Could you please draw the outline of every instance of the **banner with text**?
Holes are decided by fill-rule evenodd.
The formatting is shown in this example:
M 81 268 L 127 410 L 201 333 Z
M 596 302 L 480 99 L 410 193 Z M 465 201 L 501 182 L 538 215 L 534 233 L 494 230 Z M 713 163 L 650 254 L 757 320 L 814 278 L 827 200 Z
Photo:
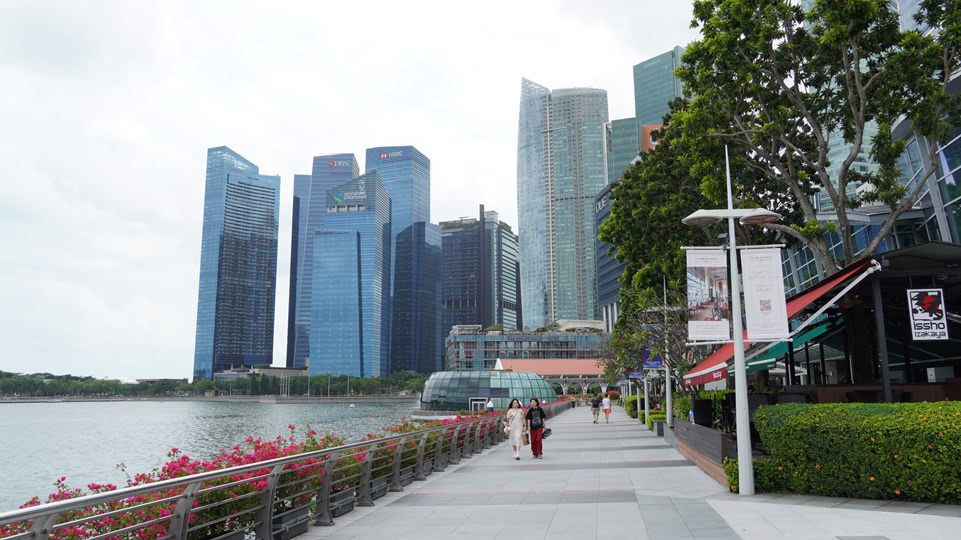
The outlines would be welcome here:
M 943 289 L 907 289 L 911 328 L 913 340 L 949 340 L 946 310 L 944 303 Z
M 686 252 L 687 264 L 688 308 L 688 341 L 715 341 L 731 339 L 729 319 L 729 302 L 727 264 L 725 251 L 721 249 L 691 249 Z
M 780 248 L 743 249 L 740 254 L 743 272 L 744 298 L 748 341 L 759 340 L 785 340 L 790 337 L 783 280 L 781 252 Z

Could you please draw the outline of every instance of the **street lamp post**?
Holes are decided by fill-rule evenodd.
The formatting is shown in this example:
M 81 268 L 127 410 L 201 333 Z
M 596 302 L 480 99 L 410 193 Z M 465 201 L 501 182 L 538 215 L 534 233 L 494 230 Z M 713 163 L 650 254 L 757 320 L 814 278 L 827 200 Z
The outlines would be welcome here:
M 744 335 L 741 311 L 740 285 L 735 228 L 735 218 L 743 224 L 760 224 L 769 223 L 780 219 L 780 214 L 764 209 L 734 209 L 728 152 L 725 145 L 726 176 L 727 182 L 727 209 L 698 210 L 682 220 L 685 225 L 704 225 L 716 223 L 726 218 L 728 224 L 728 232 L 731 278 L 731 295 L 733 330 L 737 445 L 739 495 L 749 496 L 755 494 L 753 463 L 752 459 L 746 365 L 744 355 Z

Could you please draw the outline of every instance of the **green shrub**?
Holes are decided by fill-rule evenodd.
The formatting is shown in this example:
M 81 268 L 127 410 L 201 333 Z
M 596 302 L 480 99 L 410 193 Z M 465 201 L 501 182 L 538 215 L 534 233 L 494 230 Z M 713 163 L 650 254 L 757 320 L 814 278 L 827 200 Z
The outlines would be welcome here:
M 643 396 L 632 395 L 624 398 L 624 405 L 626 413 L 632 418 L 637 418 L 639 411 L 638 406 L 639 400 L 642 401 L 643 400 Z
M 679 418 L 687 420 L 692 406 L 692 398 L 688 395 L 674 394 L 672 401 L 673 415 L 675 418 Z
M 652 411 L 648 417 L 647 421 L 647 425 L 650 430 L 654 431 L 654 423 L 659 421 L 662 422 L 666 422 L 666 414 L 663 412 L 656 412 L 656 413 Z
M 870 404 L 788 404 L 760 407 L 756 413 L 755 422 L 764 447 L 772 454 L 770 458 L 754 460 L 757 491 L 784 491 L 802 494 L 862 498 L 908 500 L 959 504 L 961 497 L 961 402 Z M 736 462 L 724 464 L 732 489 L 737 489 Z

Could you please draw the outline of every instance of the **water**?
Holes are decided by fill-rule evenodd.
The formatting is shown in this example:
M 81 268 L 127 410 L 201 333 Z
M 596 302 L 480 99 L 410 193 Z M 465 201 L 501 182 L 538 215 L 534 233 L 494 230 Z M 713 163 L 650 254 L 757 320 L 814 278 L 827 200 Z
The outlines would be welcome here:
M 44 500 L 53 490 L 52 482 L 65 475 L 70 488 L 84 487 L 89 483 L 112 483 L 120 487 L 126 485 L 126 475 L 115 467 L 123 461 L 129 474 L 149 471 L 167 461 L 166 453 L 176 447 L 192 458 L 210 459 L 222 448 L 229 448 L 244 441 L 249 434 L 266 440 L 289 435 L 288 424 L 297 426 L 301 441 L 305 425 L 310 424 L 317 432 L 346 436 L 354 442 L 368 433 L 381 433 L 381 427 L 398 423 L 415 408 L 416 402 L 397 404 L 358 404 L 352 408 L 347 404 L 276 404 L 217 402 L 153 402 L 124 401 L 106 402 L 0 404 L 0 512 L 13 510 L 35 495 Z

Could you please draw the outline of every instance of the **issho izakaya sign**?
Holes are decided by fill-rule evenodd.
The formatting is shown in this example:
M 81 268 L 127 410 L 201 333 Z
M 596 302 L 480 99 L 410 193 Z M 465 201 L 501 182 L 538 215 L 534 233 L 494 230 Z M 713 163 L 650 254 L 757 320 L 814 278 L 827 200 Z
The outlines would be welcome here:
M 911 289 L 907 291 L 912 336 L 914 340 L 948 340 L 948 333 L 947 312 L 944 303 L 943 289 Z

